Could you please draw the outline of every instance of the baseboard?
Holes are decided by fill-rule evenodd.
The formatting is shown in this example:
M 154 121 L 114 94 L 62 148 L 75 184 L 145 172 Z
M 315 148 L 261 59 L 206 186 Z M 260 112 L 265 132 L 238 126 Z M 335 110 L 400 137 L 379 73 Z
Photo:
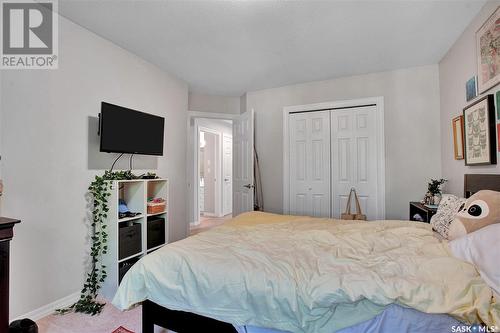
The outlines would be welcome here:
M 74 293 L 43 306 L 18 317 L 11 319 L 10 321 L 26 318 L 36 321 L 46 316 L 54 313 L 56 309 L 64 308 L 71 305 L 77 301 L 80 297 L 80 290 Z

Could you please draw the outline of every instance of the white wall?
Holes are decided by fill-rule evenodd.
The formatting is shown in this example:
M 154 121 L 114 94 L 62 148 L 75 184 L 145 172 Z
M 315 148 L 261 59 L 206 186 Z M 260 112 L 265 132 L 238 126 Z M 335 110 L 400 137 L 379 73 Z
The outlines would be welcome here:
M 227 135 L 232 136 L 232 123 L 230 120 L 226 121 L 221 119 L 199 118 L 197 120 L 199 126 L 205 127 L 213 130 Z
M 186 180 L 186 132 L 188 89 L 187 85 L 134 55 L 61 17 L 59 30 L 60 40 L 59 70 L 10 70 L 2 73 L 2 125 L 1 129 L 2 173 L 5 184 L 5 193 L 3 197 L 3 215 L 22 219 L 22 223 L 16 227 L 11 250 L 11 317 L 15 317 L 66 296 L 81 289 L 88 250 L 88 208 L 86 198 L 87 187 L 94 176 L 103 172 L 87 169 L 89 117 L 96 117 L 100 110 L 100 102 L 105 101 L 164 116 L 166 120 L 164 157 L 158 159 L 158 175 L 171 178 L 170 196 L 170 239 L 175 240 L 186 237 L 187 219 L 185 206 Z
M 206 112 L 219 113 L 240 114 L 240 97 L 224 96 L 202 94 L 198 93 L 190 92 L 189 95 L 189 104 L 188 106 L 190 111 L 199 111 Z
M 247 111 L 246 109 L 247 101 L 247 95 L 246 93 L 241 96 L 240 97 L 240 113 L 243 113 Z
M 438 65 L 432 65 L 400 70 L 307 83 L 247 93 L 247 110 L 254 109 L 256 116 L 256 145 L 261 168 L 265 210 L 272 212 L 283 212 L 283 201 L 282 156 L 283 152 L 282 123 L 283 107 L 286 106 L 381 96 L 385 97 L 386 195 L 386 216 L 390 219 L 408 219 L 408 202 L 421 199 L 426 190 L 428 178 L 440 176 L 439 94 Z
M 477 74 L 476 47 L 475 40 L 475 33 L 500 4 L 500 1 L 493 1 L 487 3 L 439 63 L 440 93 L 441 91 L 441 130 L 442 172 L 443 177 L 449 180 L 446 186 L 446 192 L 452 193 L 458 195 L 463 195 L 463 184 L 464 174 L 469 173 L 496 173 L 500 172 L 500 165 L 480 166 L 465 166 L 464 160 L 454 160 L 452 124 L 450 123 L 454 117 L 461 115 L 464 107 L 471 102 L 467 103 L 465 97 L 465 84 L 468 79 Z M 481 96 L 488 94 L 492 94 L 499 90 L 500 86 L 496 86 L 491 89 Z

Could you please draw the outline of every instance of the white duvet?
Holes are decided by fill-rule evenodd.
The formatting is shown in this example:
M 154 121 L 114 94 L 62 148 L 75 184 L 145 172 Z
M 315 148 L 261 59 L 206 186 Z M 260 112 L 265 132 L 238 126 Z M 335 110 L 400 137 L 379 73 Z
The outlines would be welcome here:
M 250 325 L 294 332 L 331 332 L 371 319 L 392 302 L 428 313 L 446 313 L 468 323 L 483 322 L 490 326 L 500 324 L 500 306 L 473 266 L 451 256 L 447 242 L 442 242 L 435 238 L 428 224 L 403 221 L 354 222 L 348 223 L 333 220 L 286 216 L 252 212 L 241 215 L 225 225 L 168 245 L 142 259 L 131 268 L 124 278 L 113 301 L 118 308 L 125 309 L 146 299 L 171 309 L 189 311 L 237 325 Z

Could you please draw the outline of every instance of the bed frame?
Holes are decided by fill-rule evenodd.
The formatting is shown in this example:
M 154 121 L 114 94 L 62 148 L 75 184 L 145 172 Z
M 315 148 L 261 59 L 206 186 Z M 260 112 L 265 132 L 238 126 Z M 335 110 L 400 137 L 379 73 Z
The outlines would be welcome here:
M 237 333 L 237 332 L 233 325 L 228 323 L 219 321 L 214 319 L 188 312 L 178 311 L 168 309 L 148 300 L 147 300 L 142 303 L 142 333 L 154 333 L 154 324 L 179 333 L 188 333 L 199 332 L 201 328 L 206 332 L 229 333 Z
M 188 333 L 197 332 L 201 328 L 208 332 L 227 333 L 237 333 L 236 329 L 231 324 L 188 312 L 170 310 L 148 300 L 142 302 L 142 333 L 154 333 L 154 324 L 179 333 Z M 476 192 L 483 189 L 500 191 L 500 174 L 464 174 L 464 196 L 467 198 Z
M 500 191 L 500 174 L 464 174 L 464 197 L 467 198 L 476 192 L 480 190 L 489 190 Z

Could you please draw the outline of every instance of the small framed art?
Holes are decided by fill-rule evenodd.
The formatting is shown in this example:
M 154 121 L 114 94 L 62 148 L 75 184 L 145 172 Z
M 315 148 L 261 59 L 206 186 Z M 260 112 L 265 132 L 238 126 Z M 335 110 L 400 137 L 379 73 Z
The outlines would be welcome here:
M 463 120 L 463 116 L 461 115 L 456 117 L 452 120 L 453 135 L 454 145 L 454 156 L 455 160 L 463 160 L 464 158 L 464 137 Z
M 473 99 L 477 96 L 477 77 L 475 76 L 471 78 L 466 82 L 466 100 L 467 102 L 472 100 Z
M 498 124 L 497 125 L 497 144 L 498 150 L 500 153 L 500 123 Z M 1 192 L 0 194 L 1 196 Z
M 496 164 L 496 126 L 494 106 L 494 97 L 490 94 L 480 99 L 463 109 L 464 132 L 465 164 L 469 166 L 480 165 Z
M 496 110 L 497 120 L 500 121 L 500 91 L 497 91 L 496 94 Z
M 498 46 L 498 41 L 500 37 L 500 5 L 495 11 L 484 23 L 476 33 L 476 52 L 478 71 L 477 73 L 478 77 L 478 87 L 479 93 L 482 93 L 494 86 L 500 82 L 500 49 Z

